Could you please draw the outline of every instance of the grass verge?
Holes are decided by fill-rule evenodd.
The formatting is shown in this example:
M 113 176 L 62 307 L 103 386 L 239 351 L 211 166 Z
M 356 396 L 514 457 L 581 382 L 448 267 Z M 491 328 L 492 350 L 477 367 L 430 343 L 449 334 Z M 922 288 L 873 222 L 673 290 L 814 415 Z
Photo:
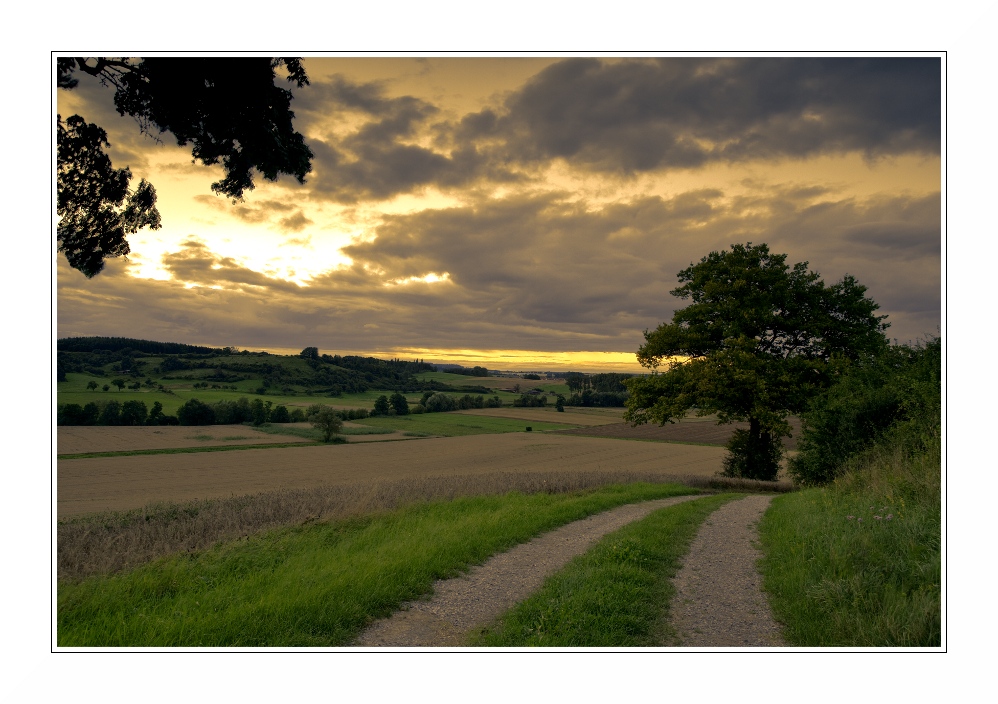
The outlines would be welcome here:
M 279 529 L 220 545 L 205 551 L 167 557 L 122 574 L 89 578 L 79 582 L 58 582 L 57 636 L 59 647 L 183 647 L 334 646 L 348 644 L 367 624 L 396 610 L 402 603 L 429 592 L 435 579 L 450 577 L 544 531 L 626 503 L 692 493 L 692 489 L 678 485 L 631 484 L 563 494 L 544 493 L 470 497 L 412 505 L 386 514 Z
M 687 502 L 660 510 L 605 537 L 585 554 L 576 558 L 560 571 L 549 578 L 538 592 L 509 611 L 471 640 L 470 645 L 492 647 L 640 647 L 666 645 L 673 635 L 669 620 L 669 606 L 675 590 L 671 582 L 703 519 L 723 504 L 735 498 L 738 494 L 724 494 Z
M 941 528 L 940 449 L 938 436 L 933 447 L 912 455 L 898 438 L 882 443 L 859 457 L 850 471 L 829 487 L 805 490 L 774 499 L 760 525 L 765 586 L 776 617 L 785 624 L 784 634 L 791 645 L 814 647 L 938 647 L 941 643 Z

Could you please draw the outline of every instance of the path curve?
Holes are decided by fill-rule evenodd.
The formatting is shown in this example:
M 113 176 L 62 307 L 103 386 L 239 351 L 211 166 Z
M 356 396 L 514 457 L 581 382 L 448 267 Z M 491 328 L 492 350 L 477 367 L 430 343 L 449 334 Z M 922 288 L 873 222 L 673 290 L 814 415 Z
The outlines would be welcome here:
M 584 553 L 602 537 L 656 510 L 703 496 L 691 495 L 625 505 L 563 526 L 491 558 L 465 575 L 434 583 L 434 596 L 430 600 L 411 602 L 390 617 L 376 622 L 361 634 L 354 645 L 362 647 L 462 647 L 469 632 L 486 625 L 540 588 L 547 577 L 556 572 L 576 556 Z
M 762 554 L 754 544 L 758 534 L 757 524 L 773 497 L 762 495 L 750 495 L 742 499 L 726 504 L 710 515 L 702 525 L 674 581 L 676 592 L 670 610 L 673 626 L 678 635 L 675 645 L 681 647 L 779 647 L 787 645 L 774 618 L 762 588 L 762 578 L 755 565 Z

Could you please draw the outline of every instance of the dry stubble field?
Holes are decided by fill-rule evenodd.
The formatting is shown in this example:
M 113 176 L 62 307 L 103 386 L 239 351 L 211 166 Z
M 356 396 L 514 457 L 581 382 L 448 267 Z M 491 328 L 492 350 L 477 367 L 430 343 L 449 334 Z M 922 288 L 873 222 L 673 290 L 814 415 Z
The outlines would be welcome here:
M 601 438 L 532 433 L 511 433 L 444 438 L 428 438 L 399 442 L 250 449 L 208 453 L 148 455 L 62 460 L 57 463 L 57 516 L 61 518 L 99 511 L 136 509 L 155 502 L 230 497 L 280 489 L 355 484 L 423 478 L 517 472 L 649 471 L 664 477 L 688 475 L 711 476 L 720 471 L 724 449 L 720 447 L 639 442 Z

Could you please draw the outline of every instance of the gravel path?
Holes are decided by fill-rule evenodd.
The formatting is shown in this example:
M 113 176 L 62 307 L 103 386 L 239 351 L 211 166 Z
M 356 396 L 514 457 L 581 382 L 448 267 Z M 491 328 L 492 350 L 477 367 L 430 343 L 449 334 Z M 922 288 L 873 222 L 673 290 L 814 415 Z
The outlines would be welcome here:
M 678 634 L 678 641 L 674 645 L 682 647 L 779 647 L 785 645 L 762 590 L 762 579 L 756 568 L 756 562 L 762 555 L 753 543 L 757 533 L 756 525 L 773 497 L 760 495 L 750 496 L 724 505 L 707 518 L 694 540 L 674 583 L 677 591 L 671 606 L 672 624 Z
M 561 527 L 493 557 L 464 576 L 435 582 L 433 598 L 425 601 L 411 602 L 389 618 L 378 621 L 362 633 L 355 645 L 363 647 L 451 647 L 463 645 L 466 635 L 475 628 L 484 626 L 538 589 L 547 577 L 560 569 L 574 557 L 585 552 L 603 536 L 658 509 L 696 498 L 694 495 L 629 504 Z

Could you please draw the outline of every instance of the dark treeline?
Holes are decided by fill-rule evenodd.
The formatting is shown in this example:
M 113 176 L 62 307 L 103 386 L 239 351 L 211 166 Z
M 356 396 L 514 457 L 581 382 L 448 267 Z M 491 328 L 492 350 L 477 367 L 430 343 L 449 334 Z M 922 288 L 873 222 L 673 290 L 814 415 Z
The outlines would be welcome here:
M 600 407 L 625 407 L 628 396 L 627 392 L 617 392 L 595 391 L 589 388 L 587 388 L 580 393 L 575 393 L 565 399 L 564 406 Z
M 630 378 L 634 375 L 619 373 L 607 373 L 587 374 L 576 372 L 566 372 L 565 379 L 570 391 L 575 392 L 582 392 L 586 390 L 604 393 L 627 393 L 627 389 L 624 383 L 625 380 Z
M 269 401 L 241 397 L 235 400 L 222 400 L 210 405 L 193 397 L 179 407 L 176 416 L 164 415 L 161 402 L 156 401 L 150 411 L 143 401 L 134 400 L 122 402 L 115 400 L 101 400 L 90 402 L 83 406 L 73 403 L 59 405 L 57 409 L 57 424 L 64 426 L 95 426 L 181 425 L 186 426 L 250 424 L 258 426 L 264 423 L 284 423 L 303 422 L 309 419 L 309 411 L 298 408 L 290 410 L 284 405 L 275 406 Z M 354 420 L 368 417 L 369 413 L 366 409 L 336 410 L 337 415 L 343 420 Z
M 183 354 L 187 353 L 206 354 L 227 354 L 230 350 L 226 348 L 215 348 L 177 343 L 152 341 L 118 337 L 96 337 L 87 337 L 64 338 L 57 340 L 57 351 L 78 352 L 92 352 L 100 350 L 113 352 L 128 349 L 153 354 Z
M 475 366 L 470 368 L 462 367 L 457 367 L 442 369 L 439 370 L 449 373 L 477 377 L 489 377 L 489 372 L 487 368 L 479 366 Z

